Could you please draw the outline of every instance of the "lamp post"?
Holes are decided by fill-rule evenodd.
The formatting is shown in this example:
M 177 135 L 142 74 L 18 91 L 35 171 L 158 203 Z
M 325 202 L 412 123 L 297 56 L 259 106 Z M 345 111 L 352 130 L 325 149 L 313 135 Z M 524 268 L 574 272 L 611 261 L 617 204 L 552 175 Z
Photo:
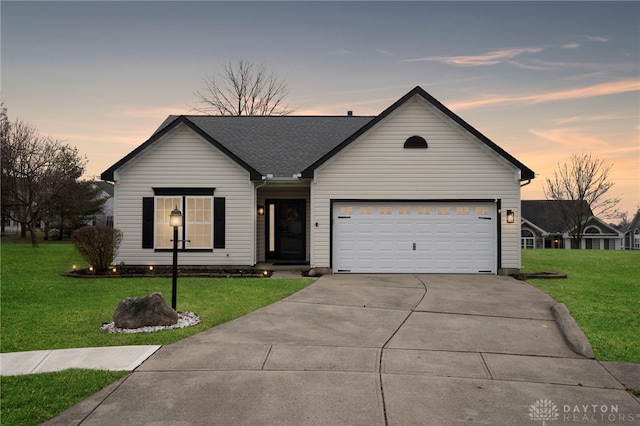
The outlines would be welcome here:
M 172 283 L 172 309 L 176 310 L 177 288 L 177 269 L 178 247 L 178 229 L 183 223 L 183 217 L 181 211 L 176 207 L 170 214 L 170 219 L 169 223 L 173 228 L 173 260 Z

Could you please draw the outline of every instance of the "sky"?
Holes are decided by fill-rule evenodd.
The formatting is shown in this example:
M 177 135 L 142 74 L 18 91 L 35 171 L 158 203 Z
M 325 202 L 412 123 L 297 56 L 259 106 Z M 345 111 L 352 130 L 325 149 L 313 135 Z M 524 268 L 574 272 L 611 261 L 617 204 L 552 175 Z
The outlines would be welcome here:
M 612 195 L 622 199 L 620 207 L 632 217 L 640 205 L 640 2 L 420 2 L 156 2 L 14 2 L 0 1 L 0 89 L 10 120 L 19 119 L 36 126 L 40 132 L 76 147 L 87 159 L 87 176 L 97 176 L 150 137 L 169 114 L 196 114 L 195 92 L 203 87 L 203 78 L 217 74 L 225 63 L 242 58 L 261 63 L 289 83 L 288 105 L 296 108 L 295 115 L 345 115 L 349 109 L 356 115 L 376 115 L 418 85 L 536 173 L 536 179 L 522 189 L 522 199 L 544 199 L 544 181 L 573 154 L 589 153 L 611 164 Z

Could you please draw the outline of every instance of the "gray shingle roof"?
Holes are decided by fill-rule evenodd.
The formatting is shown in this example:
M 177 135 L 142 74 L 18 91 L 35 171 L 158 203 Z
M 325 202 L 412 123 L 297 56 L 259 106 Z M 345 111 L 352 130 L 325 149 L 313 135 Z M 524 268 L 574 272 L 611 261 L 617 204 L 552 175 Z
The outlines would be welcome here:
M 582 214 L 585 219 L 593 215 L 586 201 L 560 200 L 521 200 L 522 217 L 547 232 L 552 233 L 563 233 L 569 230 L 563 218 L 561 208 L 563 203 L 565 206 L 565 210 L 570 211 L 577 210 L 579 205 L 583 209 Z
M 358 116 L 184 116 L 209 136 L 245 162 L 254 169 L 264 176 L 271 174 L 275 177 L 290 177 L 301 172 L 314 163 L 374 118 Z M 179 116 L 170 116 L 159 128 L 156 133 L 176 120 Z

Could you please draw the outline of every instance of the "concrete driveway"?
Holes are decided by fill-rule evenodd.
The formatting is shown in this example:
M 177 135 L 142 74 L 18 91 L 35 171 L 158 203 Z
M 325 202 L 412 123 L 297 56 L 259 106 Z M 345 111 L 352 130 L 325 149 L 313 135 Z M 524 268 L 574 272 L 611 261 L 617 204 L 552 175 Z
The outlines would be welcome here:
M 640 366 L 597 362 L 574 353 L 566 344 L 551 313 L 552 299 L 529 285 L 507 277 L 476 275 L 334 275 L 322 277 L 309 287 L 285 299 L 240 318 L 160 349 L 132 374 L 53 419 L 49 424 L 111 425 L 116 424 L 173 424 L 270 425 L 276 424 L 441 425 L 467 423 L 511 425 L 590 422 L 640 425 L 640 401 L 625 390 L 625 386 L 640 386 Z M 548 411 L 536 410 L 545 403 Z

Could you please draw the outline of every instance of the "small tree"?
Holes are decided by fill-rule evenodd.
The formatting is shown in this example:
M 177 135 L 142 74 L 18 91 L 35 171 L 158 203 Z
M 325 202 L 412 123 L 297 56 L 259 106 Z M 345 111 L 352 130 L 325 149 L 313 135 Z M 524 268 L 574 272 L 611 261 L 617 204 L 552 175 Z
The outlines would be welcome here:
M 84 173 L 86 161 L 79 153 L 77 149 L 61 142 L 40 134 L 35 127 L 19 120 L 10 123 L 6 114 L 6 109 L 3 104 L 0 109 L 0 131 L 1 151 L 0 155 L 2 186 L 2 216 L 21 222 L 23 236 L 26 235 L 26 228 L 30 229 L 32 245 L 37 247 L 36 229 L 40 221 L 49 215 L 54 205 L 54 201 L 74 182 Z
M 548 200 L 555 200 L 574 201 L 559 203 L 563 222 L 576 246 L 580 247 L 582 236 L 588 220 L 592 214 L 604 218 L 611 218 L 620 217 L 617 209 L 620 199 L 612 196 L 608 193 L 615 183 L 610 181 L 609 174 L 613 165 L 590 154 L 572 154 L 568 161 L 563 164 L 558 163 L 558 169 L 554 173 L 553 179 L 546 179 L 545 195 Z
M 261 116 L 278 115 L 287 115 L 295 111 L 284 103 L 289 90 L 286 82 L 274 73 L 268 71 L 265 63 L 255 64 L 249 60 L 241 58 L 234 62 L 229 60 L 218 75 L 207 76 L 204 80 L 204 88 L 194 93 L 202 107 L 193 107 L 197 111 L 207 114 L 215 114 L 236 116 L 247 115 Z
M 75 231 L 72 235 L 72 240 L 81 256 L 98 272 L 103 272 L 107 270 L 112 263 L 120 246 L 122 239 L 122 233 L 120 230 L 103 226 L 86 226 Z

